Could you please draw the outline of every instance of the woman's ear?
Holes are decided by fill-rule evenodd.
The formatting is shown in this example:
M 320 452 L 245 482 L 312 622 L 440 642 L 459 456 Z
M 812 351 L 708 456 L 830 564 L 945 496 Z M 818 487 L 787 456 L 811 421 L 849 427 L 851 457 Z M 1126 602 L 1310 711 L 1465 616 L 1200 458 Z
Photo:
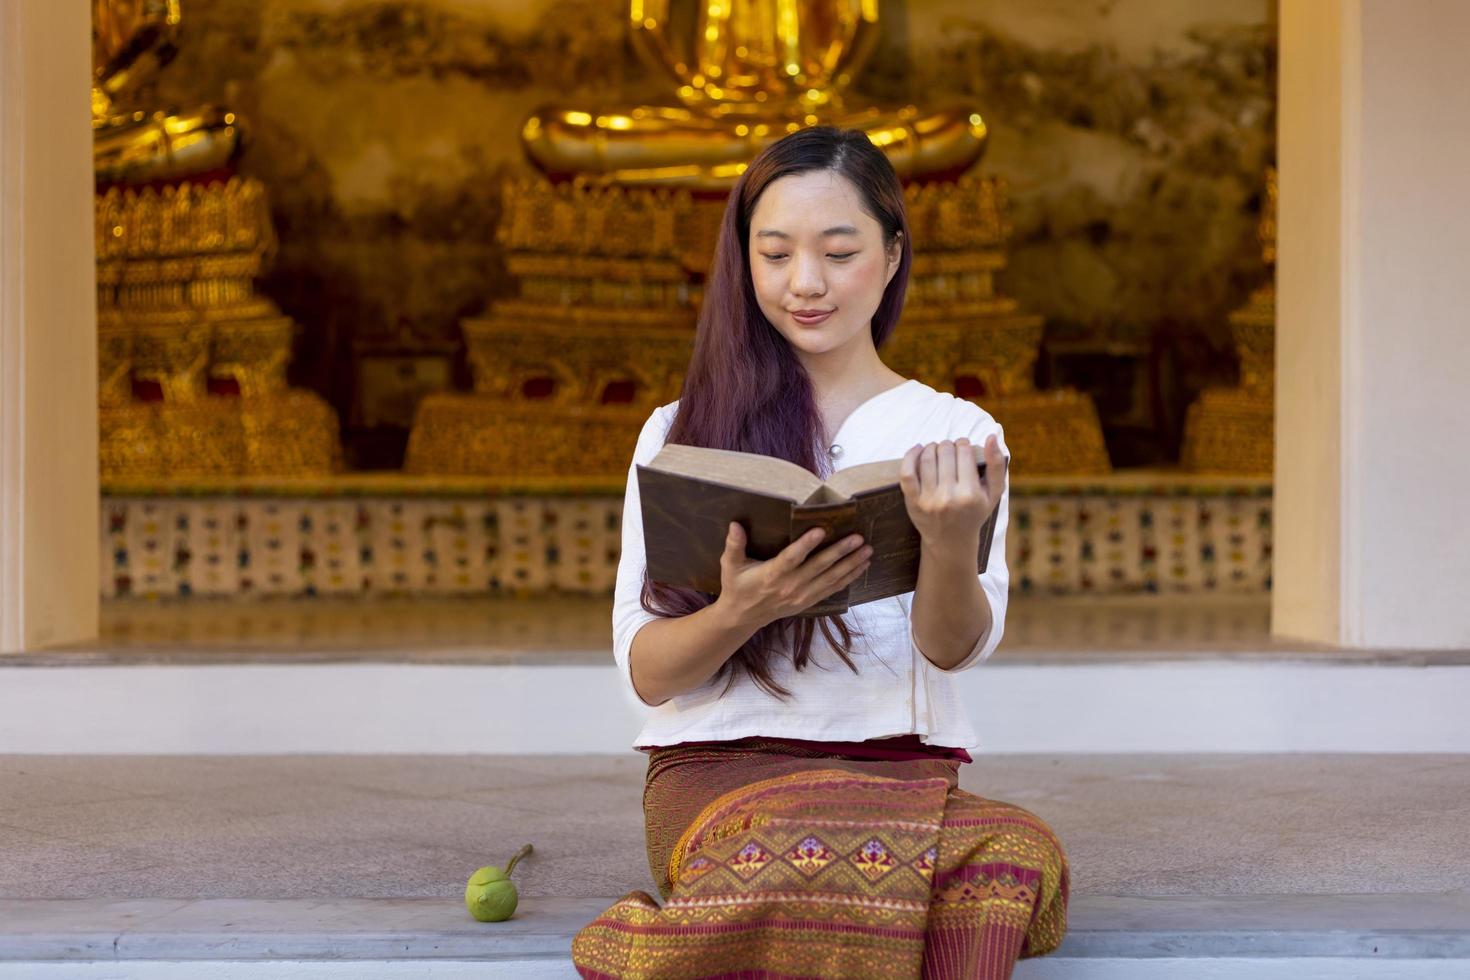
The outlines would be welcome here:
M 888 244 L 885 250 L 886 265 L 885 288 L 892 280 L 901 262 L 903 241 L 902 240 L 902 233 L 900 230 Z

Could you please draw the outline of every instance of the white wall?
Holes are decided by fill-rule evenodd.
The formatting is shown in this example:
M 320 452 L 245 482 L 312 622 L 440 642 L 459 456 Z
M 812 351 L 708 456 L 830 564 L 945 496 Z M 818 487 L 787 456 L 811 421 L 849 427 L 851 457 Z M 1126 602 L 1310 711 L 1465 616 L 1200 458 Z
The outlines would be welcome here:
M 1470 377 L 1470 63 L 1465 46 L 1470 34 L 1470 3 L 1458 0 L 1371 0 L 1362 4 L 1361 121 L 1353 133 L 1360 165 L 1360 239 L 1355 276 L 1359 316 L 1346 325 L 1346 408 L 1343 446 L 1350 550 L 1344 586 L 1345 630 L 1350 644 L 1374 647 L 1470 647 L 1470 412 L 1466 402 Z
M 1459 0 L 1282 0 L 1281 19 L 1277 424 L 1273 630 L 1281 635 L 1374 648 L 1470 648 L 1470 539 L 1464 503 L 1470 483 L 1470 416 L 1463 391 L 1470 372 L 1470 91 L 1470 59 L 1463 57 L 1463 39 L 1470 36 L 1470 4 Z
M 90 109 L 90 6 L 77 0 L 3 0 L 0 4 L 0 653 L 95 637 L 99 603 L 97 381 Z

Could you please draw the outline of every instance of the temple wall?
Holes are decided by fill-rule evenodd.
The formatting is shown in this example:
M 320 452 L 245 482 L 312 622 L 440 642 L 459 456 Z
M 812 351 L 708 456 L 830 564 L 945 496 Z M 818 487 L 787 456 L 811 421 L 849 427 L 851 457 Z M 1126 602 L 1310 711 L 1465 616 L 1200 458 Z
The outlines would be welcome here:
M 1096 392 L 1116 464 L 1172 460 L 1185 407 L 1203 385 L 1234 378 L 1225 319 L 1264 274 L 1254 236 L 1264 169 L 1273 154 L 1274 0 L 1018 0 L 895 2 L 882 4 L 887 34 L 863 87 L 884 99 L 964 97 L 977 103 L 993 130 L 985 166 L 1011 181 L 1016 237 L 1004 288 L 1047 318 L 1050 355 L 1041 360 L 1042 379 L 1078 384 Z M 525 113 L 542 102 L 656 98 L 659 90 L 622 38 L 623 0 L 453 0 L 358 2 L 347 0 L 185 0 L 182 51 L 154 87 L 155 103 L 186 107 L 208 100 L 225 103 L 246 117 L 250 142 L 239 169 L 269 183 L 282 250 L 264 290 L 304 326 L 291 379 L 326 394 L 342 417 L 349 461 L 362 466 L 390 463 L 394 447 L 355 430 L 352 347 L 365 343 L 454 348 L 460 320 L 509 288 L 496 241 L 498 173 L 523 168 L 516 132 Z

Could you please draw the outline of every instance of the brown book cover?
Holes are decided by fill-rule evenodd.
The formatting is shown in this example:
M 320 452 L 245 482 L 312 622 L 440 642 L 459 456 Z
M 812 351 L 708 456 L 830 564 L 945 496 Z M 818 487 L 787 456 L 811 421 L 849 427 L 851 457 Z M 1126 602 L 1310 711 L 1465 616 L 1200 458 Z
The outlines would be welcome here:
M 720 562 L 730 521 L 739 521 L 747 531 L 747 555 L 756 560 L 769 560 L 813 526 L 828 529 L 818 551 L 856 531 L 874 549 L 867 573 L 837 593 L 801 612 L 802 616 L 834 615 L 856 605 L 912 591 L 916 586 L 920 556 L 920 535 L 908 517 L 899 477 L 901 458 L 848 467 L 824 482 L 798 464 L 764 455 L 668 444 L 647 464 L 637 466 L 648 573 L 653 581 L 717 595 L 721 589 Z M 983 526 L 977 558 L 977 574 L 986 569 L 999 508 L 994 509 Z M 977 472 L 983 481 L 986 468 L 981 447 L 975 446 Z

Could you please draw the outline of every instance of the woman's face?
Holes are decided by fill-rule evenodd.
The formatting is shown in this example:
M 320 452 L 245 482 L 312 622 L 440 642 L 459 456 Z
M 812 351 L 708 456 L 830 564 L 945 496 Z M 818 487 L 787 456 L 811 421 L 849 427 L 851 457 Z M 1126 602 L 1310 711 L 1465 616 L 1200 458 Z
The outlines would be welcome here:
M 854 343 L 871 343 L 870 323 L 887 285 L 898 268 L 901 245 L 896 241 L 886 247 L 881 224 L 862 207 L 860 191 L 847 178 L 827 169 L 782 177 L 765 187 L 751 216 L 748 247 L 754 291 L 763 314 L 800 355 L 822 355 Z

